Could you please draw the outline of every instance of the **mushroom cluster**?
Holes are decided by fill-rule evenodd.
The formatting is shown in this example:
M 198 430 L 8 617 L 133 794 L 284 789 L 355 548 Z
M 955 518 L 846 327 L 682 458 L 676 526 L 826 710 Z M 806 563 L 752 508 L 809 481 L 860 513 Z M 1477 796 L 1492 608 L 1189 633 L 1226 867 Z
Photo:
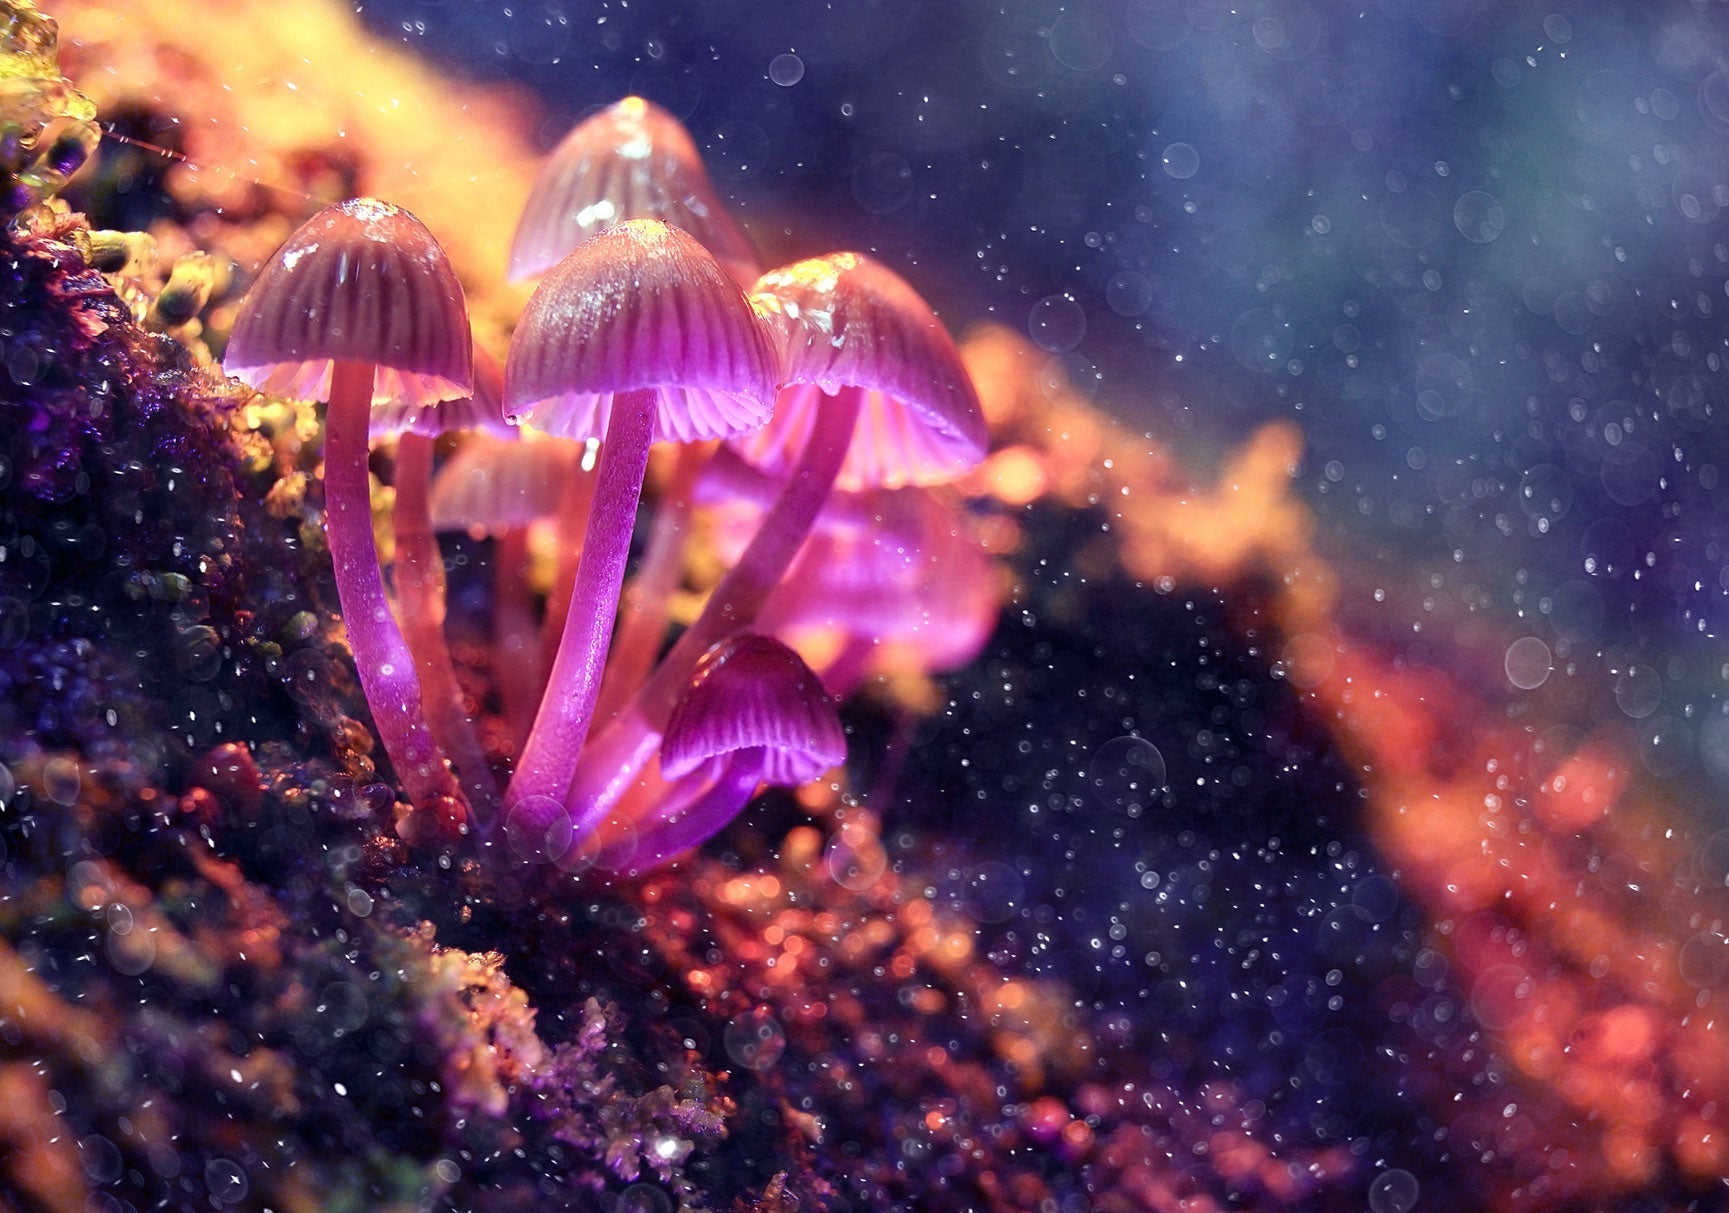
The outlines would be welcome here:
M 541 278 L 517 323 L 502 365 L 474 347 L 458 279 L 431 234 L 407 212 L 373 199 L 353 199 L 316 214 L 269 260 L 242 305 L 225 354 L 227 372 L 264 391 L 325 402 L 324 511 L 339 600 L 364 695 L 408 802 L 468 827 L 512 857 L 567 861 L 605 849 L 615 866 L 642 870 L 700 844 L 737 815 L 762 785 L 796 786 L 842 768 L 848 755 L 836 703 L 869 680 L 884 654 L 929 673 L 957 667 L 978 653 L 1001 605 L 987 559 L 940 488 L 982 459 L 987 439 L 976 396 L 949 334 L 913 288 L 880 263 L 853 251 L 807 259 L 767 273 L 709 182 L 694 143 L 674 117 L 631 97 L 582 120 L 551 155 L 534 187 L 511 249 L 510 277 Z M 444 568 L 437 532 L 462 529 L 491 541 L 492 676 L 503 723 L 483 735 L 444 638 Z M 683 591 L 693 511 L 708 513 L 726 571 L 670 645 L 673 600 Z M 395 437 L 394 612 L 372 532 L 368 450 Z M 660 480 L 640 557 L 631 556 L 653 445 L 677 444 Z M 534 559 L 537 534 L 553 556 Z

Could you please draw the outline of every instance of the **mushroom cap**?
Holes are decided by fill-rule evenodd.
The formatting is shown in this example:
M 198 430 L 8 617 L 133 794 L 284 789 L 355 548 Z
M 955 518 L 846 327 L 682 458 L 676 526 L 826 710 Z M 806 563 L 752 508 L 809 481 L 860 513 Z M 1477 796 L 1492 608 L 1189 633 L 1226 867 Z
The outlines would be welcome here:
M 665 110 L 638 97 L 628 97 L 580 121 L 551 153 L 536 179 L 513 238 L 508 277 L 515 282 L 547 271 L 595 233 L 629 219 L 657 219 L 686 231 L 703 244 L 739 284 L 748 288 L 762 268 L 751 242 L 730 218 L 709 180 L 694 142 L 681 124 Z
M 373 402 L 378 421 L 402 428 L 405 414 L 443 401 L 472 395 L 472 342 L 464 297 L 453 269 L 431 233 L 407 211 L 375 199 L 357 198 L 324 209 L 299 228 L 265 266 L 242 302 L 223 358 L 225 372 L 261 390 L 300 399 L 328 400 L 334 362 L 371 363 L 375 368 Z
M 522 314 L 506 360 L 505 412 L 508 419 L 560 437 L 605 439 L 614 393 L 653 388 L 659 396 L 652 440 L 690 442 L 735 435 L 761 426 L 772 411 L 778 367 L 772 348 L 745 296 L 694 238 L 657 220 L 631 220 L 600 232 L 559 263 L 540 283 Z
M 923 299 L 901 277 L 861 253 L 834 253 L 768 272 L 758 280 L 751 301 L 778 337 L 785 366 L 784 389 L 770 424 L 736 446 L 747 459 L 775 475 L 788 474 L 808 438 L 826 396 L 850 389 L 862 395 L 854 437 L 836 482 L 843 490 L 942 483 L 956 477 L 983 459 L 988 439 L 977 396 L 952 339 Z
M 489 532 L 512 526 L 524 526 L 556 513 L 571 477 L 582 475 L 582 445 L 523 431 L 519 440 L 501 439 L 482 430 L 466 440 L 435 475 L 430 492 L 429 512 L 434 530 L 480 529 Z
M 704 656 L 667 724 L 661 748 L 661 771 L 667 779 L 683 778 L 709 761 L 749 750 L 762 750 L 761 780 L 780 786 L 795 786 L 813 779 L 845 760 L 846 740 L 833 702 L 801 658 L 783 643 L 765 636 L 744 633 L 716 645 Z

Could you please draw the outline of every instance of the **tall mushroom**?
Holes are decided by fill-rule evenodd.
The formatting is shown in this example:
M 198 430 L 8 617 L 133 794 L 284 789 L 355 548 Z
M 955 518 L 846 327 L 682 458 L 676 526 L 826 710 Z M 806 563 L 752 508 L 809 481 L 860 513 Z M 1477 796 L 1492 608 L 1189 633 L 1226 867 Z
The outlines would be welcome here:
M 303 399 L 327 401 L 324 441 L 326 528 L 340 601 L 360 681 L 384 745 L 410 799 L 419 804 L 438 796 L 461 797 L 426 723 L 415 664 L 388 605 L 372 531 L 368 471 L 368 433 L 375 409 L 392 419 L 472 394 L 472 349 L 465 300 L 453 270 L 431 233 L 407 211 L 364 197 L 324 209 L 301 227 L 265 266 L 242 303 L 223 359 L 227 372 L 261 390 Z
M 671 113 L 639 97 L 627 97 L 580 120 L 547 158 L 536 179 L 512 240 L 509 277 L 521 281 L 545 272 L 591 236 L 630 219 L 657 219 L 694 237 L 742 288 L 750 288 L 763 268 L 757 253 L 714 190 L 692 137 Z M 635 689 L 652 664 L 666 626 L 666 605 L 677 583 L 688 524 L 690 486 L 708 455 L 707 449 L 683 443 L 672 461 L 643 559 L 626 591 L 601 703 L 616 702 Z M 563 548 L 543 629 L 543 649 L 551 652 L 564 625 L 570 585 L 574 578 L 576 543 Z
M 656 220 L 632 220 L 595 235 L 556 266 L 535 291 L 519 323 L 506 361 L 505 404 L 507 415 L 554 435 L 601 441 L 597 481 L 565 628 L 545 694 L 506 796 L 507 814 L 516 813 L 536 831 L 562 808 L 589 724 L 608 647 L 651 441 L 702 441 L 757 429 L 770 415 L 778 370 L 774 352 L 743 294 L 695 239 Z

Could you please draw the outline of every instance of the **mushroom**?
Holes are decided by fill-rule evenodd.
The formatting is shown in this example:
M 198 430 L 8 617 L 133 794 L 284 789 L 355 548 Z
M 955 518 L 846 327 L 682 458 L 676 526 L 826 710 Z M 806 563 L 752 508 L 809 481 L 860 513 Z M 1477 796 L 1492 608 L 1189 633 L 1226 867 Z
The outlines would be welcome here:
M 761 426 L 772 407 L 777 370 L 774 352 L 743 294 L 694 238 L 655 220 L 632 220 L 599 233 L 559 263 L 537 288 L 519 323 L 506 361 L 506 414 L 550 434 L 601 441 L 596 487 L 566 623 L 544 697 L 506 795 L 507 812 L 547 816 L 546 797 L 562 807 L 588 729 L 610 638 L 651 441 L 698 441 L 727 436 Z
M 595 233 L 631 219 L 656 219 L 685 231 L 703 245 L 742 288 L 749 288 L 762 270 L 760 259 L 715 192 L 691 136 L 671 114 L 640 97 L 628 97 L 578 122 L 545 162 L 533 186 L 512 243 L 510 277 L 519 281 L 542 273 Z M 667 474 L 642 563 L 624 593 L 620 623 L 597 710 L 603 719 L 642 681 L 658 652 L 666 624 L 666 606 L 680 574 L 689 513 L 689 488 L 710 453 L 704 448 L 682 443 Z M 575 543 L 564 546 L 542 630 L 542 650 L 552 652 L 563 629 L 575 567 Z
M 785 639 L 821 669 L 824 686 L 832 696 L 843 697 L 858 687 L 869 667 L 891 661 L 899 670 L 938 674 L 966 665 L 983 649 L 1001 611 L 1001 581 L 988 554 L 968 530 L 967 519 L 927 489 L 907 488 L 859 495 L 859 508 L 874 511 L 881 525 L 868 531 L 829 527 L 815 531 L 759 616 L 759 625 Z M 827 662 L 816 663 L 804 638 L 826 634 L 840 641 L 837 653 Z
M 629 866 L 641 871 L 701 844 L 734 818 L 762 783 L 790 788 L 809 781 L 846 761 L 846 739 L 833 701 L 800 657 L 780 641 L 757 634 L 741 634 L 714 647 L 703 657 L 669 720 L 660 755 L 662 777 L 673 782 L 669 794 L 638 827 L 637 844 L 629 857 Z
M 748 289 L 762 268 L 757 253 L 723 207 L 710 182 L 694 142 L 679 122 L 663 109 L 637 96 L 623 99 L 578 123 L 552 152 L 537 177 L 517 227 L 511 248 L 509 278 L 517 282 L 544 273 L 588 238 L 609 227 L 631 219 L 657 219 L 688 233 L 707 249 L 740 286 Z
M 453 760 L 472 807 L 487 816 L 495 810 L 499 793 L 487 757 L 466 705 L 444 632 L 446 613 L 444 563 L 437 544 L 430 504 L 434 439 L 447 432 L 474 431 L 496 442 L 510 441 L 516 432 L 502 417 L 502 369 L 494 358 L 477 349 L 474 360 L 474 388 L 472 396 L 413 411 L 400 409 L 382 423 L 374 414 L 373 437 L 391 430 L 400 430 L 394 474 L 395 502 L 393 525 L 395 544 L 394 586 L 405 637 L 419 672 L 428 720 L 435 741 Z
M 412 801 L 461 796 L 425 720 L 415 664 L 389 607 L 373 537 L 368 478 L 368 433 L 375 409 L 394 424 L 442 401 L 472 396 L 471 340 L 463 292 L 444 254 L 428 230 L 407 211 L 364 197 L 324 209 L 302 226 L 265 266 L 240 306 L 223 360 L 227 372 L 261 390 L 285 396 L 326 401 L 324 440 L 325 521 L 338 594 L 359 678 L 385 748 Z
M 773 420 L 740 451 L 783 481 L 784 487 L 737 564 L 723 577 L 697 621 L 686 630 L 619 716 L 595 737 L 572 792 L 571 810 L 578 821 L 602 819 L 645 761 L 695 663 L 710 646 L 749 626 L 792 561 L 834 486 L 929 484 L 953 478 L 983 458 L 987 439 L 980 407 L 953 342 L 931 310 L 905 281 L 861 253 L 835 253 L 764 274 L 751 301 L 778 333 L 786 369 Z

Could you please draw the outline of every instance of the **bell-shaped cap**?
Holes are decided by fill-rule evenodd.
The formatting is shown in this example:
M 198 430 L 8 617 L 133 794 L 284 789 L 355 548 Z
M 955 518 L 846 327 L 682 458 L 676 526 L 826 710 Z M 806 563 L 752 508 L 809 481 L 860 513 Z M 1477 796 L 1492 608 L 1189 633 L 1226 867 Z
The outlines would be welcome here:
M 548 158 L 534 184 L 515 233 L 511 249 L 509 279 L 518 281 L 545 272 L 597 232 L 630 219 L 657 219 L 688 232 L 711 253 L 740 286 L 749 287 L 762 268 L 747 237 L 730 218 L 710 182 L 694 142 L 679 122 L 660 107 L 637 97 L 628 97 L 578 123 Z
M 712 760 L 760 749 L 762 781 L 781 786 L 797 786 L 845 761 L 845 738 L 834 704 L 803 660 L 782 642 L 761 635 L 743 634 L 718 644 L 704 656 L 668 722 L 661 749 L 661 771 L 668 780 L 680 779 Z
M 947 482 L 977 464 L 987 451 L 987 433 L 976 394 L 952 339 L 923 299 L 899 276 L 861 253 L 836 253 L 773 270 L 759 278 L 751 301 L 778 338 L 785 366 L 782 393 L 770 424 L 736 445 L 747 459 L 777 476 L 791 471 L 828 397 L 844 390 L 862 394 L 854 437 L 835 484 L 845 491 Z
M 433 529 L 493 532 L 507 527 L 524 526 L 556 514 L 572 477 L 587 474 L 581 469 L 583 447 L 567 440 L 549 438 L 531 431 L 521 431 L 519 440 L 501 439 L 483 431 L 470 436 L 440 468 L 431 485 L 429 508 Z
M 225 372 L 263 391 L 299 399 L 328 400 L 334 362 L 370 363 L 375 368 L 373 401 L 381 422 L 401 426 L 403 413 L 472 394 L 472 342 L 463 292 L 446 256 L 429 231 L 406 210 L 363 197 L 326 208 L 304 224 L 271 258 L 241 303 L 223 359 Z
M 555 436 L 605 440 L 614 393 L 655 388 L 658 396 L 652 441 L 695 441 L 732 436 L 760 427 L 772 411 L 778 364 L 768 340 L 744 295 L 693 237 L 656 220 L 631 220 L 599 233 L 564 259 L 539 283 L 519 322 L 506 360 L 505 411 L 507 418 Z

